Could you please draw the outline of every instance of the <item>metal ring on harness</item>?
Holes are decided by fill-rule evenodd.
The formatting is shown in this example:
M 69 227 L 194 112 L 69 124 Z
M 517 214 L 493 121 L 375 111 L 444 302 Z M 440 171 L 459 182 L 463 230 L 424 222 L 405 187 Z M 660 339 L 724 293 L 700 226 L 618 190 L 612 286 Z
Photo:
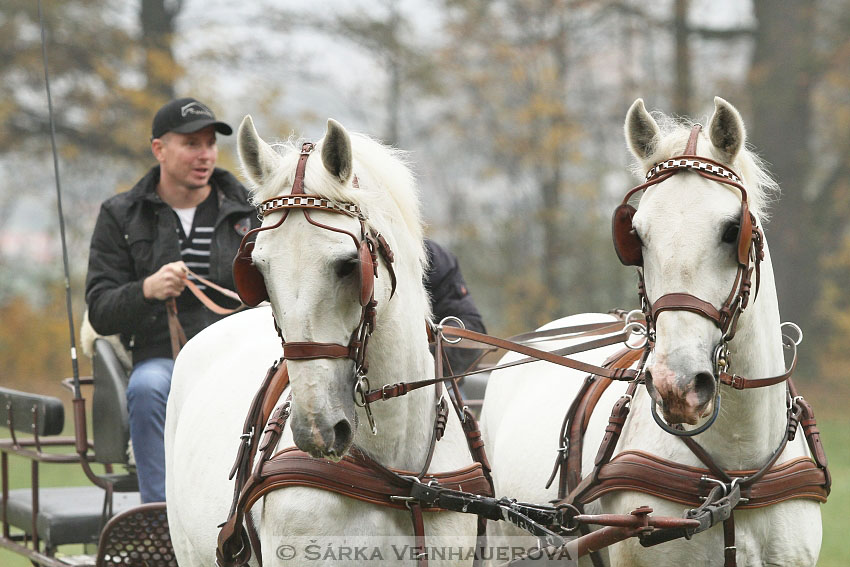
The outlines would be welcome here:
M 454 339 L 449 339 L 445 337 L 442 332 L 443 328 L 447 322 L 456 322 L 458 327 L 465 330 L 465 326 L 462 320 L 457 317 L 453 316 L 447 316 L 440 321 L 436 328 L 439 333 L 442 340 L 448 344 L 455 344 L 459 343 L 462 339 L 462 337 L 457 337 Z
M 784 322 L 780 324 L 780 330 L 787 326 L 793 329 L 797 334 L 797 339 L 792 341 L 795 347 L 800 345 L 803 339 L 803 333 L 801 329 L 798 325 L 794 323 L 789 321 L 790 322 Z
M 364 408 L 371 431 L 373 435 L 377 435 L 377 429 L 375 421 L 371 411 L 371 407 L 366 397 L 366 392 L 371 390 L 368 379 L 365 375 L 358 372 L 357 374 L 359 377 L 354 388 L 354 401 L 357 406 Z M 358 401 L 358 393 L 360 398 Z
M 730 359 L 728 345 L 725 341 L 718 344 L 713 354 L 713 358 L 715 369 L 715 376 L 719 376 L 721 372 L 725 372 L 728 368 L 730 364 Z
M 639 344 L 633 345 L 629 343 L 627 338 L 624 342 L 624 345 L 631 350 L 642 350 L 646 348 L 649 341 L 649 336 L 647 328 L 644 324 L 636 321 L 631 322 L 627 322 L 624 327 L 623 331 L 635 335 L 639 335 L 643 337 L 643 339 Z

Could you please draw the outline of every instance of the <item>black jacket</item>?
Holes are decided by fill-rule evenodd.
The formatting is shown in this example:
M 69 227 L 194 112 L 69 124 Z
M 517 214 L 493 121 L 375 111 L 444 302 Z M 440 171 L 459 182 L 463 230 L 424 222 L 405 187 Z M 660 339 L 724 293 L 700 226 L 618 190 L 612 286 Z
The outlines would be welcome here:
M 426 239 L 425 243 L 429 261 L 429 265 L 426 275 L 425 286 L 430 296 L 434 321 L 438 323 L 447 316 L 454 316 L 462 320 L 466 328 L 475 331 L 486 333 L 482 318 L 468 290 L 460 269 L 457 258 L 451 253 L 441 247 L 432 240 Z M 474 349 L 447 348 L 446 352 L 453 372 L 462 372 L 476 359 L 481 351 Z
M 105 335 L 120 334 L 124 343 L 132 352 L 134 364 L 151 357 L 171 357 L 170 339 L 164 302 L 144 299 L 142 281 L 167 263 L 181 260 L 176 217 L 171 209 L 155 192 L 160 173 L 158 165 L 149 171 L 131 190 L 111 197 L 102 204 L 91 241 L 86 288 L 86 299 L 91 324 L 98 333 Z M 247 191 L 235 177 L 223 169 L 216 168 L 211 178 L 211 184 L 218 197 L 219 212 L 216 220 L 210 260 L 210 280 L 233 290 L 232 264 L 243 235 L 259 223 L 255 208 L 249 203 Z M 180 297 L 179 318 L 188 338 L 222 317 L 208 310 L 195 300 L 187 301 Z M 187 288 L 183 295 L 191 294 Z

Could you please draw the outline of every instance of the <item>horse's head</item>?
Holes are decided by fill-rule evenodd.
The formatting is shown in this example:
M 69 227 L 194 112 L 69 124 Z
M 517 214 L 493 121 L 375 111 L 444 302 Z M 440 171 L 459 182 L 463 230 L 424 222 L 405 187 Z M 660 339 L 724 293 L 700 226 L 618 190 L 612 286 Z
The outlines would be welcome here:
M 654 331 L 654 347 L 646 366 L 647 389 L 669 423 L 704 424 L 717 411 L 718 373 L 728 361 L 725 345 L 734 335 L 739 315 L 750 300 L 751 269 L 757 266 L 762 252 L 762 239 L 755 213 L 761 208 L 762 194 L 745 188 L 759 185 L 757 161 L 745 148 L 745 129 L 738 111 L 725 100 L 715 97 L 715 111 L 705 131 L 664 121 L 666 133 L 646 110 L 642 100 L 635 101 L 626 117 L 625 130 L 628 145 L 648 179 L 645 192 L 636 211 L 624 203 L 615 214 L 614 234 L 618 253 L 625 264 L 642 266 L 642 297 L 650 331 Z
M 238 133 L 238 149 L 244 172 L 253 185 L 253 197 L 264 217 L 253 247 L 244 245 L 233 271 L 245 302 L 256 303 L 267 297 L 271 303 L 284 345 L 292 391 L 291 427 L 297 446 L 316 457 L 342 459 L 353 443 L 358 421 L 354 394 L 358 378 L 366 372 L 369 358 L 368 338 L 380 323 L 395 289 L 396 277 L 407 278 L 410 262 L 418 263 L 422 251 L 410 250 L 409 236 L 398 236 L 399 198 L 385 189 L 388 182 L 381 175 L 401 175 L 409 183 L 411 174 L 386 148 L 362 136 L 350 135 L 341 125 L 329 119 L 326 136 L 313 147 L 305 144 L 300 150 L 289 143 L 279 153 L 260 138 L 250 117 L 244 118 Z M 408 256 L 401 270 L 393 260 L 393 253 Z M 389 164 L 385 173 L 375 163 L 379 154 Z M 421 282 L 421 266 L 414 276 Z M 418 224 L 418 207 L 414 216 Z

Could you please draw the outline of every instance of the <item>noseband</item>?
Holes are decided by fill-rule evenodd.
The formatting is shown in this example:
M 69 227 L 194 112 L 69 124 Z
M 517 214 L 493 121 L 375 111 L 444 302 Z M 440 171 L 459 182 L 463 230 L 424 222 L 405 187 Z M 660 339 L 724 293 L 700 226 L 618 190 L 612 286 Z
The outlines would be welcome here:
M 728 167 L 713 160 L 695 155 L 701 125 L 696 124 L 692 129 L 683 154 L 655 164 L 646 175 L 646 182 L 630 190 L 615 210 L 612 223 L 614 247 L 623 265 L 637 266 L 639 277 L 638 292 L 646 321 L 647 349 L 654 341 L 657 317 L 664 311 L 688 311 L 709 319 L 720 329 L 722 337 L 714 352 L 714 375 L 718 382 L 729 365 L 727 344 L 735 335 L 739 317 L 748 304 L 754 269 L 756 273 L 756 297 L 760 280 L 760 262 L 764 258 L 763 234 L 754 216 L 749 210 L 747 192 L 740 177 Z M 737 242 L 736 257 L 738 266 L 732 289 L 723 304 L 717 309 L 713 304 L 691 294 L 679 292 L 662 295 L 654 303 L 649 300 L 643 274 L 642 244 L 632 224 L 636 209 L 628 202 L 632 196 L 683 171 L 692 171 L 707 179 L 731 186 L 739 190 L 741 195 L 740 227 Z M 687 431 L 670 427 L 657 415 L 654 400 L 652 404 L 652 414 L 656 421 L 665 431 L 678 436 L 699 434 L 713 423 L 719 412 L 720 398 L 718 385 L 714 411 L 708 422 L 696 429 Z
M 279 228 L 287 218 L 291 209 L 301 209 L 308 222 L 317 227 L 350 236 L 357 248 L 360 271 L 359 302 L 361 306 L 361 317 L 347 344 L 312 342 L 286 342 L 279 325 L 275 324 L 283 344 L 283 359 L 302 360 L 329 358 L 349 358 L 355 362 L 355 372 L 358 380 L 364 377 L 368 369 L 366 358 L 366 349 L 369 338 L 374 329 L 377 303 L 374 297 L 374 280 L 378 275 L 378 252 L 384 259 L 392 281 L 391 298 L 395 291 L 397 279 L 393 269 L 393 253 L 383 236 L 369 227 L 367 217 L 354 203 L 337 203 L 319 196 L 306 194 L 304 190 L 304 178 L 307 160 L 313 151 L 315 145 L 306 141 L 302 146 L 290 195 L 274 197 L 263 202 L 258 209 L 263 217 L 275 212 L 283 212 L 281 219 L 273 225 L 253 229 L 244 236 L 233 265 L 234 278 L 238 292 L 244 303 L 254 306 L 270 298 L 262 275 L 251 259 L 255 242 L 251 237 L 259 232 Z M 311 217 L 310 210 L 317 210 L 335 213 L 358 219 L 360 226 L 360 234 L 318 222 Z M 356 175 L 353 180 L 354 188 L 359 187 Z

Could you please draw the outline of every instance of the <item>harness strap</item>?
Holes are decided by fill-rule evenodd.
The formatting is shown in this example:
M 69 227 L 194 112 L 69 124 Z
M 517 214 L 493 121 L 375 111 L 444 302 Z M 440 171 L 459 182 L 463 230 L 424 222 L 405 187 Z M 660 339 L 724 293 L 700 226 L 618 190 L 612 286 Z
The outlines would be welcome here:
M 165 303 L 168 317 L 167 316 L 173 359 L 176 359 L 180 350 L 187 343 L 187 338 L 177 315 L 177 308 L 175 298 L 168 298 Z
M 550 351 L 539 351 L 530 347 L 531 351 L 545 353 L 549 356 L 545 359 L 534 355 L 530 355 L 517 360 L 487 368 L 488 372 L 543 360 L 570 367 L 579 362 L 564 358 L 569 355 L 575 354 L 615 344 L 621 344 L 630 337 L 630 333 L 622 331 L 611 336 L 592 340 Z M 434 379 L 411 382 L 403 382 L 385 385 L 381 388 L 369 391 L 366 395 L 367 402 L 373 402 L 398 397 L 420 388 L 441 382 L 451 381 L 480 372 L 478 369 L 466 372 L 440 377 L 439 373 Z M 524 353 L 519 348 L 526 346 L 514 342 L 509 339 L 498 339 L 489 335 L 481 335 L 488 340 L 482 339 L 463 338 L 482 344 L 486 344 L 497 347 L 493 350 L 501 349 Z M 514 345 L 518 347 L 496 345 L 496 341 L 504 341 L 504 345 Z M 624 380 L 630 379 L 626 374 L 622 377 L 611 379 Z M 590 365 L 585 365 L 599 370 L 604 368 Z M 614 324 L 622 329 L 623 323 Z M 446 327 L 445 329 L 458 329 L 455 327 Z M 608 329 L 614 325 L 607 324 Z
M 428 567 L 428 555 L 425 540 L 425 531 L 421 505 L 417 502 L 413 502 L 408 505 L 411 514 L 412 524 L 414 529 L 415 555 L 418 567 Z
M 444 327 L 443 334 L 448 338 L 463 338 L 477 341 L 481 343 L 516 352 L 531 357 L 574 369 L 617 380 L 625 381 L 632 380 L 637 377 L 637 371 L 629 369 L 606 368 L 571 359 L 549 352 L 494 337 L 466 329 L 454 327 Z
M 209 298 L 192 280 L 187 278 L 185 281 L 186 285 L 192 293 L 201 303 L 211 311 L 220 315 L 228 315 L 239 311 L 247 307 L 241 300 L 236 292 L 219 285 L 189 270 L 188 275 L 192 277 L 204 285 L 215 290 L 226 297 L 240 303 L 239 307 L 231 309 L 222 307 Z
M 694 124 L 692 128 L 685 148 L 682 155 L 687 156 L 696 156 L 696 147 L 697 149 L 698 136 L 702 128 L 701 124 Z
M 724 567 L 737 567 L 736 547 L 735 542 L 735 531 L 734 514 L 731 512 L 729 518 L 723 522 L 724 540 Z
M 247 509 L 268 492 L 289 486 L 308 486 L 327 490 L 365 502 L 397 509 L 407 509 L 404 498 L 410 496 L 412 483 L 416 482 L 415 472 L 386 468 L 355 448 L 348 455 L 338 462 L 316 459 L 294 447 L 289 447 L 277 453 L 257 467 L 249 490 L 245 491 L 242 500 Z M 427 483 L 433 481 L 444 487 L 492 496 L 488 483 L 484 477 L 479 462 L 454 471 L 426 474 L 421 481 Z M 424 507 L 424 511 L 436 511 L 440 509 Z
M 231 565 L 244 565 L 250 557 L 252 546 L 256 557 L 261 561 L 261 556 L 258 537 L 250 514 L 245 520 L 247 530 L 241 525 L 245 512 L 239 509 L 239 498 L 250 477 L 252 464 L 258 449 L 267 450 L 269 443 L 269 431 L 264 432 L 262 442 L 260 438 L 260 431 L 264 423 L 273 422 L 285 423 L 288 416 L 288 405 L 281 406 L 273 412 L 276 404 L 289 382 L 287 366 L 281 358 L 270 367 L 262 384 L 253 399 L 244 423 L 236 458 L 228 478 L 235 479 L 233 497 L 227 520 L 220 526 L 217 551 L 217 562 L 220 567 Z
M 803 427 L 804 434 L 815 461 L 824 473 L 826 480 L 825 488 L 828 493 L 831 488 L 831 476 L 828 467 L 828 460 L 822 443 L 820 437 L 812 406 L 799 394 L 795 384 L 791 379 L 788 382 L 789 393 L 792 399 L 792 403 L 799 407 L 800 413 L 799 412 L 800 423 Z M 789 436 L 789 441 L 795 438 L 796 429 L 790 431 Z
M 228 309 L 220 306 L 213 301 L 192 281 L 188 278 L 184 280 L 186 285 L 201 303 L 211 311 L 220 315 L 227 315 L 237 312 L 245 307 L 236 293 L 213 282 L 189 270 L 188 274 L 207 286 L 230 298 L 240 302 L 240 306 L 233 309 Z M 186 343 L 187 339 L 185 332 L 179 320 L 175 297 L 165 301 L 173 358 L 176 359 L 179 352 Z
M 572 505 L 579 509 L 606 493 L 624 490 L 632 490 L 690 506 L 697 506 L 685 516 L 700 520 L 700 528 L 680 527 L 660 530 L 641 537 L 641 545 L 648 546 L 692 535 L 722 521 L 724 525 L 724 547 L 725 567 L 737 567 L 733 510 L 737 507 L 744 509 L 758 508 L 795 498 L 802 498 L 825 502 L 830 491 L 831 478 L 811 406 L 799 395 L 792 379 L 787 380 L 790 401 L 787 426 L 782 441 L 762 467 L 756 470 L 726 471 L 719 467 L 705 450 L 691 438 L 681 438 L 695 455 L 706 465 L 707 469 L 693 467 L 670 461 L 639 451 L 626 451 L 613 455 L 637 382 L 632 382 L 625 395 L 615 403 L 605 435 L 597 453 L 594 470 L 573 487 L 574 478 L 563 471 L 569 466 L 581 468 L 581 453 L 571 458 L 562 455 L 577 446 L 581 450 L 584 417 L 578 409 L 570 408 L 561 431 L 570 435 L 562 444 L 554 472 L 561 468 L 562 481 L 571 491 L 564 497 L 559 486 L 559 505 Z M 798 422 L 808 424 L 803 429 L 813 457 L 802 457 L 776 465 L 789 440 L 795 437 Z M 592 409 L 597 392 L 608 385 L 601 381 L 595 384 L 591 376 L 582 389 L 581 400 L 573 404 L 574 408 Z M 749 382 L 766 386 L 766 380 Z
M 658 298 L 652 305 L 652 316 L 653 320 L 657 320 L 658 315 L 665 310 L 685 310 L 694 312 L 715 321 L 717 325 L 722 327 L 724 319 L 724 314 L 709 303 L 690 294 L 684 293 L 669 293 Z
M 558 500 L 562 500 L 577 487 L 581 480 L 583 440 L 592 413 L 601 397 L 613 380 L 591 375 L 586 380 L 565 416 L 560 433 L 560 446 L 554 467 L 546 488 L 550 486 L 556 475 L 560 469 Z M 643 351 L 622 349 L 603 362 L 603 368 L 629 368 L 641 357 Z

